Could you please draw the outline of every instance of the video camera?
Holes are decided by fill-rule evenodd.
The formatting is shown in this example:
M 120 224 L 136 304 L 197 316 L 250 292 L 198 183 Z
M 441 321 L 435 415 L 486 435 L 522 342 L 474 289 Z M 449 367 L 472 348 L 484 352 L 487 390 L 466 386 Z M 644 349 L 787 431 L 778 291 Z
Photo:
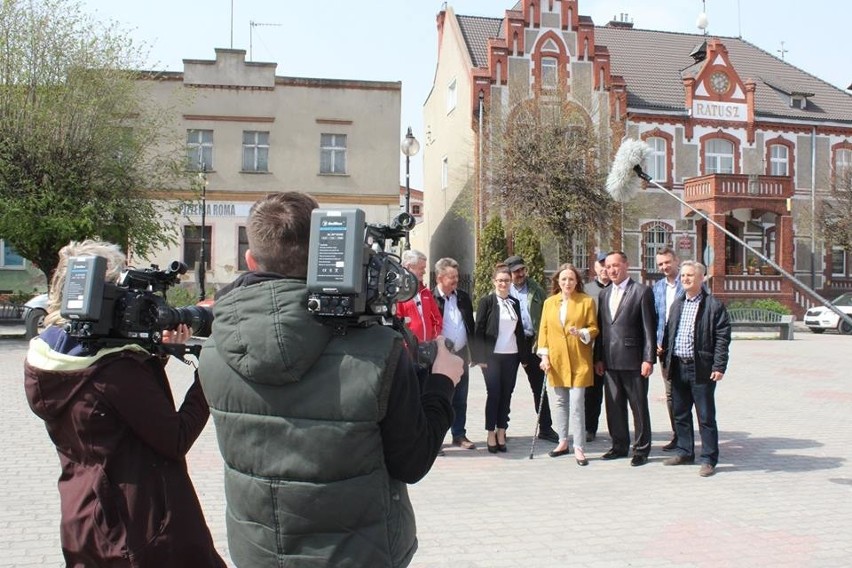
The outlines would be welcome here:
M 360 209 L 315 209 L 312 213 L 307 278 L 308 298 L 308 310 L 334 328 L 336 333 L 343 335 L 348 327 L 362 327 L 378 323 L 392 327 L 403 335 L 417 368 L 430 368 L 437 354 L 437 345 L 433 342 L 418 343 L 416 338 L 396 314 L 396 303 L 412 299 L 418 292 L 419 283 L 416 277 L 401 265 L 399 256 L 387 250 L 388 242 L 395 247 L 415 225 L 415 218 L 407 213 L 401 213 L 392 220 L 390 225 L 366 224 L 364 211 Z
M 170 354 L 181 358 L 187 353 L 199 356 L 201 345 L 162 344 L 162 331 L 176 329 L 179 324 L 186 324 L 192 327 L 195 335 L 209 335 L 213 319 L 212 310 L 197 306 L 173 308 L 166 303 L 165 291 L 179 281 L 179 276 L 187 272 L 187 265 L 175 260 L 162 272 L 156 264 L 144 269 L 126 269 L 121 275 L 117 284 L 105 282 L 107 260 L 98 256 L 78 256 L 69 259 L 60 313 L 67 321 L 66 332 L 83 343 L 99 347 L 106 347 L 136 344 L 155 354 Z

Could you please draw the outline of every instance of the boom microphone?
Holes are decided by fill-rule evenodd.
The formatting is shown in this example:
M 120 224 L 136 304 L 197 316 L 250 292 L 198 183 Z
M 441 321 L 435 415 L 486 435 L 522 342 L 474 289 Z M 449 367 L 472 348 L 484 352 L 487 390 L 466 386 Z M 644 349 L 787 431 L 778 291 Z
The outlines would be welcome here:
M 755 255 L 774 268 L 783 276 L 793 282 L 851 326 L 852 316 L 843 312 L 809 286 L 805 284 L 774 261 L 695 207 L 671 191 L 653 180 L 642 169 L 641 165 L 652 149 L 642 140 L 626 139 L 617 151 L 606 181 L 606 191 L 617 201 L 623 203 L 633 198 L 641 188 L 643 179 L 673 198 Z
M 623 203 L 632 199 L 641 188 L 641 180 L 650 181 L 650 177 L 642 171 L 641 165 L 652 149 L 642 140 L 627 139 L 622 144 L 617 152 L 606 181 L 606 190 L 615 200 Z

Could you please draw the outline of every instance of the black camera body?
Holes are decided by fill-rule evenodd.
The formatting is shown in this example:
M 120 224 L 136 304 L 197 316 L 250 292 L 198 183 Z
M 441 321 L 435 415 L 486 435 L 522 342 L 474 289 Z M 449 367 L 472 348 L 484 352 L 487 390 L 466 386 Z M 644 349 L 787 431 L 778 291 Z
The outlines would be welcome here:
M 162 343 L 162 332 L 184 324 L 191 326 L 197 335 L 208 335 L 213 319 L 212 310 L 197 306 L 171 308 L 165 300 L 165 290 L 178 283 L 179 277 L 187 271 L 187 265 L 174 260 L 166 270 L 159 270 L 157 264 L 145 269 L 128 269 L 123 272 L 117 284 L 105 282 L 107 260 L 97 256 L 70 257 L 60 313 L 66 320 L 66 332 L 83 343 L 99 347 L 136 344 L 153 353 L 182 355 L 188 352 L 197 356 L 201 346 L 188 346 Z
M 312 213 L 307 277 L 308 299 L 308 310 L 340 334 L 345 334 L 347 328 L 380 324 L 392 327 L 403 335 L 413 360 L 419 369 L 430 368 L 437 353 L 437 345 L 432 342 L 419 344 L 416 338 L 396 314 L 396 303 L 412 299 L 418 292 L 419 283 L 416 277 L 401 265 L 399 256 L 387 250 L 388 246 L 398 246 L 415 224 L 415 218 L 407 213 L 400 213 L 387 225 L 365 223 L 365 211 L 357 209 L 315 209 Z

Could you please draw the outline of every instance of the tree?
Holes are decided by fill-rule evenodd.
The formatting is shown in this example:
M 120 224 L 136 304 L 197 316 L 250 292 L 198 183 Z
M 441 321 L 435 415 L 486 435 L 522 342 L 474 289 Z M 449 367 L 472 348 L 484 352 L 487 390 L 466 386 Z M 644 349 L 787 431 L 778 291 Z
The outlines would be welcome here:
M 852 252 L 852 166 L 836 170 L 831 190 L 830 197 L 822 200 L 817 214 L 817 218 L 827 245 L 841 247 L 845 252 Z
M 567 241 L 568 246 L 559 248 L 565 253 L 560 261 L 571 261 L 573 236 L 587 232 L 591 234 L 605 226 L 605 220 L 612 210 L 614 202 L 604 190 L 606 156 L 601 154 L 604 143 L 601 125 L 596 125 L 591 114 L 577 104 L 558 96 L 550 98 L 541 96 L 517 103 L 505 117 L 495 117 L 491 137 L 491 185 L 498 203 L 523 223 L 549 231 L 558 239 Z
M 175 187 L 184 175 L 183 149 L 163 138 L 165 114 L 142 92 L 135 68 L 141 68 L 142 57 L 139 49 L 113 25 L 99 25 L 81 12 L 79 5 L 70 0 L 5 0 L 0 7 L 0 236 L 41 269 L 48 281 L 57 263 L 57 251 L 70 240 L 99 238 L 119 244 L 143 257 L 157 246 L 176 243 L 176 231 L 167 220 L 180 204 L 166 205 L 151 199 L 151 188 Z
M 507 247 L 504 229 L 501 217 L 495 214 L 488 221 L 483 228 L 483 234 L 479 241 L 474 279 L 474 302 L 493 291 L 493 272 L 496 265 L 503 262 L 507 256 Z

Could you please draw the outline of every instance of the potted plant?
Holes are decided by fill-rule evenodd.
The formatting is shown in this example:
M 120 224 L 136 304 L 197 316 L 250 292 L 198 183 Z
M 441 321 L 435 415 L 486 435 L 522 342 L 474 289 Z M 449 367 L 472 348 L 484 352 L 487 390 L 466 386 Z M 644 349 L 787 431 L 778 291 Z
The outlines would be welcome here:
M 742 275 L 743 271 L 742 264 L 738 263 L 734 263 L 736 264 L 731 264 L 727 265 L 727 275 Z
M 776 269 L 772 266 L 768 264 L 763 264 L 760 268 L 760 273 L 763 275 L 777 275 L 777 273 Z
M 756 256 L 749 259 L 747 267 L 747 271 L 749 275 L 756 275 L 758 268 L 758 262 Z

